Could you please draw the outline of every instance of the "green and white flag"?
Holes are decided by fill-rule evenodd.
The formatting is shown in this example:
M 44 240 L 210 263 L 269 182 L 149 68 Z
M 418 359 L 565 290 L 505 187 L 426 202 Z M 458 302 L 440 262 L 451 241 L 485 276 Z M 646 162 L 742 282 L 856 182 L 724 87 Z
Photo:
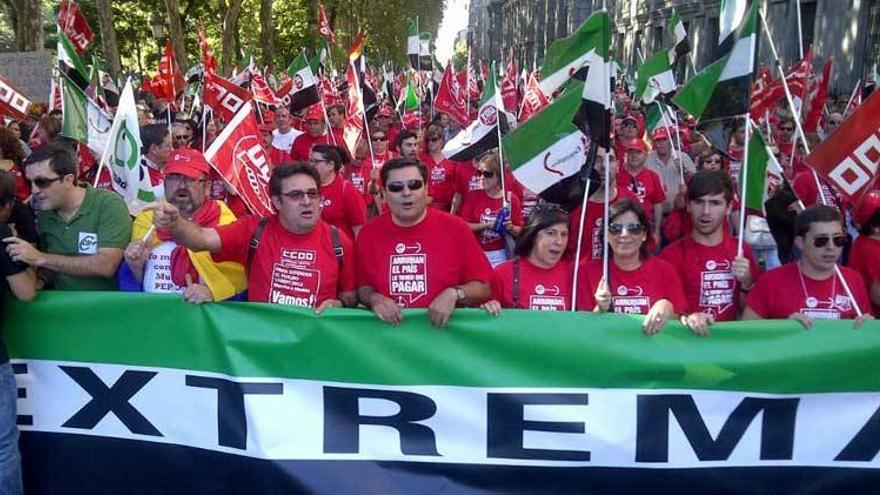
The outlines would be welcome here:
M 753 2 L 751 9 L 736 34 L 736 40 L 730 53 L 724 56 L 701 71 L 677 93 L 673 100 L 678 106 L 702 122 L 728 118 L 747 114 L 749 109 L 749 91 L 754 64 L 754 48 L 756 37 L 758 2 Z
M 60 71 L 66 74 L 77 84 L 84 88 L 89 82 L 89 72 L 77 53 L 74 47 L 63 31 L 59 26 L 57 34 L 57 58 Z
M 485 84 L 477 117 L 469 126 L 460 132 L 443 147 L 443 153 L 446 158 L 457 161 L 465 161 L 473 159 L 481 154 L 498 146 L 498 137 L 499 131 L 496 126 L 501 125 L 501 135 L 506 134 L 510 127 L 511 118 L 504 112 L 497 81 L 496 72 L 493 68 Z
M 321 101 L 318 92 L 316 79 L 308 61 L 304 53 L 300 53 L 287 69 L 288 74 L 291 79 L 293 84 L 293 88 L 290 95 L 291 99 L 291 104 L 290 108 L 291 112 L 297 112 Z
M 131 214 L 136 216 L 147 204 L 156 201 L 155 195 L 147 184 L 142 186 L 141 167 L 141 153 L 142 143 L 140 138 L 137 112 L 132 84 L 128 79 L 122 92 L 114 119 L 109 134 L 109 140 L 101 159 L 101 163 L 110 168 L 114 190 L 122 196 Z M 143 174 L 146 181 L 147 174 Z
M 741 22 L 746 11 L 747 4 L 747 0 L 721 0 L 719 20 L 719 44 L 723 44 L 730 35 L 733 34 L 736 28 Z M 757 0 L 752 0 L 753 7 L 760 2 Z
M 687 33 L 683 23 L 676 9 L 673 8 L 671 18 L 668 26 L 671 33 L 673 33 L 674 42 L 674 46 L 669 52 L 670 65 L 675 65 L 679 58 L 690 52 L 691 48 L 687 37 Z
M 646 104 L 651 104 L 659 95 L 669 95 L 675 91 L 676 87 L 676 83 L 674 75 L 670 65 L 668 52 L 664 51 L 660 51 L 645 60 L 640 66 L 638 70 L 638 78 L 636 86 L 636 97 L 641 100 Z
M 108 115 L 74 83 L 65 74 L 61 74 L 60 81 L 62 92 L 62 135 L 86 144 L 98 156 L 103 154 L 109 138 L 112 121 Z
M 605 31 L 610 24 L 608 14 L 603 10 L 590 16 L 571 36 L 554 41 L 548 48 L 541 71 L 542 79 L 540 83 L 541 90 L 548 96 L 554 96 L 563 85 L 567 81 L 584 68 L 591 58 L 595 58 L 597 51 L 602 50 L 607 54 L 607 48 L 601 49 L 602 45 L 606 43 Z
M 744 203 L 746 208 L 762 215 L 765 213 L 764 205 L 771 195 L 771 191 L 774 186 L 782 183 L 783 179 L 780 166 L 775 157 L 769 150 L 760 132 L 753 129 L 748 145 L 748 159 L 744 195 L 741 199 Z M 745 166 L 740 170 L 739 183 L 743 184 L 743 175 L 746 170 Z
M 646 130 L 649 135 L 653 133 L 656 129 L 666 127 L 666 128 L 674 126 L 667 113 L 661 110 L 658 101 L 646 107 Z
M 540 193 L 560 181 L 577 173 L 584 164 L 587 154 L 586 137 L 572 122 L 582 103 L 582 91 L 574 87 L 567 92 L 503 139 L 504 152 L 515 177 L 525 187 L 535 193 Z

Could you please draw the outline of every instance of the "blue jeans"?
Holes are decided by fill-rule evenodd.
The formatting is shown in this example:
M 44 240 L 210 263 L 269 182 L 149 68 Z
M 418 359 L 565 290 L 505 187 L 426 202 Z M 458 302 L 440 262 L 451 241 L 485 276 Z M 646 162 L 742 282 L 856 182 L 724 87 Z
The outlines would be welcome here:
M 21 460 L 18 445 L 18 439 L 19 435 L 16 423 L 17 388 L 10 363 L 0 364 L 0 494 L 9 495 L 23 495 Z

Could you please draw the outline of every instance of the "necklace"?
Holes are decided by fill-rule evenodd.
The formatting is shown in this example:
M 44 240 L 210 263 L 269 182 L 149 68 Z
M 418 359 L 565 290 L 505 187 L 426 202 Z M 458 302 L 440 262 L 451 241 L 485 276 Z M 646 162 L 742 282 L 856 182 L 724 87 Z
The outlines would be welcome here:
M 799 276 L 807 307 L 811 309 L 817 306 L 819 300 L 815 297 L 811 296 L 807 290 L 804 276 L 799 263 L 797 264 Z M 834 296 L 836 293 L 836 276 L 832 276 L 832 288 L 831 295 L 829 299 L 830 301 L 834 301 Z

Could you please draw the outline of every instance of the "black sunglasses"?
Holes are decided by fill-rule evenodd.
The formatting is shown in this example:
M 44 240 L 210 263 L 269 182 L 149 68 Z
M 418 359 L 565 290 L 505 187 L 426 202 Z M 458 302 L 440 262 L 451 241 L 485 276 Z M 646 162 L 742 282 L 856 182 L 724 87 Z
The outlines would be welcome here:
M 429 137 L 428 140 L 429 141 L 431 142 L 442 141 L 442 137 Z
M 320 192 L 316 189 L 310 189 L 305 191 L 299 190 L 294 190 L 284 193 L 278 193 L 281 195 L 289 198 L 294 201 L 299 201 L 306 197 L 310 200 L 315 200 L 319 198 Z
M 827 245 L 829 241 L 833 242 L 834 246 L 839 248 L 844 246 L 846 242 L 846 235 L 837 235 L 835 236 L 818 236 L 813 238 L 813 245 L 817 248 L 821 248 Z
M 37 178 L 28 180 L 31 185 L 36 185 L 39 189 L 43 189 L 47 188 L 56 182 L 63 180 L 64 176 L 60 176 L 62 177 L 50 178 L 39 177 Z
M 779 127 L 780 131 L 794 132 L 794 128 L 792 127 Z
M 414 179 L 406 181 L 400 181 L 388 182 L 387 187 L 388 191 L 396 193 L 400 192 L 407 188 L 411 191 L 415 191 L 421 189 L 425 183 L 419 179 Z
M 383 142 L 388 140 L 389 139 L 385 136 L 372 136 L 371 139 L 372 141 L 377 142 Z
M 476 174 L 477 176 L 481 176 L 484 178 L 491 178 L 495 177 L 496 173 L 496 172 L 489 170 L 477 170 Z
M 629 233 L 633 235 L 639 235 L 645 231 L 645 229 L 643 225 L 639 223 L 630 223 L 624 224 L 615 222 L 609 223 L 608 229 L 609 233 L 614 235 L 618 235 L 622 234 L 624 230 Z

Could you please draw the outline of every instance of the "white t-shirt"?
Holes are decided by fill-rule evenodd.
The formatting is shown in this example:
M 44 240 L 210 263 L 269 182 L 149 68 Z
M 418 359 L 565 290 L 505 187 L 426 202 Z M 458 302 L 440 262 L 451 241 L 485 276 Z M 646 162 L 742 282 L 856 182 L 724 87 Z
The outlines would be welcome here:
M 278 129 L 272 131 L 273 138 L 272 143 L 273 147 L 286 152 L 290 152 L 294 141 L 301 133 L 292 128 L 285 134 L 280 133 Z
M 172 281 L 171 270 L 171 253 L 177 245 L 174 241 L 166 241 L 153 248 L 148 259 L 145 263 L 143 281 L 144 292 L 153 293 L 182 293 L 184 288 L 178 286 Z

